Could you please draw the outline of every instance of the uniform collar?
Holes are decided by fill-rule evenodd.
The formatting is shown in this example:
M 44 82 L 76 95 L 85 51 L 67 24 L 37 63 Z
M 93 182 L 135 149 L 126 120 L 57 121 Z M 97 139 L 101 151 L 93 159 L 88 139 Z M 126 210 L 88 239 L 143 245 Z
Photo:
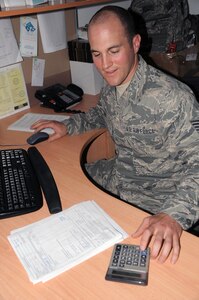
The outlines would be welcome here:
M 133 102 L 138 103 L 142 96 L 145 83 L 146 83 L 147 77 L 147 72 L 148 66 L 144 59 L 143 59 L 140 54 L 138 57 L 138 65 L 137 69 L 130 82 L 126 90 L 123 94 L 124 95 L 121 95 L 126 97 L 126 93 L 128 93 L 128 97 L 131 95 L 133 95 Z M 107 85 L 106 88 L 106 93 L 112 93 L 114 96 L 115 94 L 115 87 Z

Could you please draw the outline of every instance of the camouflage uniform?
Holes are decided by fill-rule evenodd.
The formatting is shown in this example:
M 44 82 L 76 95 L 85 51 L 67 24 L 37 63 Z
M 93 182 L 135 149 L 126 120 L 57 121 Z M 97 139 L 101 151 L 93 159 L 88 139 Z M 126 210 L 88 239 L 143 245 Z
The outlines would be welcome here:
M 187 0 L 175 0 L 177 1 L 169 0 L 132 0 L 130 7 L 132 11 L 138 14 L 142 17 L 142 24 L 140 24 L 140 33 L 142 37 L 146 34 L 142 32 L 144 28 L 146 28 L 148 41 L 143 43 L 143 47 L 151 41 L 151 51 L 158 52 L 164 52 L 168 49 L 168 45 L 175 40 L 177 48 L 177 52 L 185 48 L 188 40 L 188 36 L 190 32 L 191 28 L 191 23 L 189 19 L 189 8 Z
M 178 221 L 184 229 L 190 228 L 199 218 L 199 156 L 198 151 L 199 135 L 190 120 L 199 120 L 199 107 L 192 92 L 186 85 L 150 66 L 140 56 L 138 68 L 128 87 L 119 99 L 116 96 L 115 88 L 107 85 L 102 91 L 98 105 L 85 114 L 76 115 L 64 121 L 68 128 L 69 134 L 78 134 L 91 129 L 104 127 L 108 129 L 115 143 L 116 149 L 116 156 L 109 160 L 103 160 L 87 165 L 87 170 L 94 180 L 105 188 L 128 202 L 153 213 L 164 212 L 168 214 Z

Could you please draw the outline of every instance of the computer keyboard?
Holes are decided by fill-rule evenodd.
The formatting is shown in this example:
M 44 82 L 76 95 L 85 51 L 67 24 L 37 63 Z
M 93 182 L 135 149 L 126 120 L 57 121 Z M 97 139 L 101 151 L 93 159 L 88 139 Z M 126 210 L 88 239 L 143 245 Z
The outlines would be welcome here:
M 43 200 L 39 182 L 38 181 L 35 173 L 28 156 L 27 152 L 23 149 L 12 149 L 8 150 L 1 150 L 0 153 L 0 218 L 5 218 L 27 213 L 37 210 L 41 208 L 43 204 Z

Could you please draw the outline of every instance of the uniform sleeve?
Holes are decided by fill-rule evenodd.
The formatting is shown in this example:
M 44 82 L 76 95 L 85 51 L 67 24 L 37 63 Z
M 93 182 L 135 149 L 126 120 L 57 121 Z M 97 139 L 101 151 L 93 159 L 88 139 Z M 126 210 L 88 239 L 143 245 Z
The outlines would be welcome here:
M 90 130 L 98 128 L 104 128 L 106 125 L 104 119 L 105 113 L 103 107 L 102 109 L 101 101 L 101 97 L 96 107 L 90 109 L 87 113 L 83 113 L 77 114 L 63 121 L 63 122 L 67 127 L 67 128 L 69 135 L 71 135 L 83 133 Z
M 162 207 L 161 211 L 168 214 L 177 221 L 179 222 L 183 229 L 188 230 L 199 218 L 199 127 L 197 131 L 197 123 L 199 126 L 199 106 L 192 93 L 183 92 L 177 94 L 175 100 L 179 99 L 176 109 L 172 110 L 173 105 L 172 103 L 168 103 L 163 119 L 164 123 L 169 125 L 165 127 L 165 136 L 167 136 L 167 144 L 173 160 L 176 160 L 176 164 L 177 168 L 173 170 L 173 177 L 176 183 L 176 188 L 174 194 L 166 200 Z M 173 121 L 171 122 L 167 122 L 168 119 Z M 173 115 L 171 117 L 171 110 Z

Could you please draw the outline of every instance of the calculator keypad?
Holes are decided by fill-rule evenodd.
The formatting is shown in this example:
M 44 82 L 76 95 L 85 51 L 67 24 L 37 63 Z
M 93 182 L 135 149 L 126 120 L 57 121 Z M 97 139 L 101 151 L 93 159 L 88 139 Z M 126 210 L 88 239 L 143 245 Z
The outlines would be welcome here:
M 148 255 L 149 250 L 147 249 L 143 251 L 141 250 L 139 246 L 135 245 L 122 244 L 118 244 L 115 246 L 115 250 L 113 255 L 112 258 L 111 266 L 114 267 L 118 267 L 127 269 L 136 268 L 146 269 L 148 261 Z

